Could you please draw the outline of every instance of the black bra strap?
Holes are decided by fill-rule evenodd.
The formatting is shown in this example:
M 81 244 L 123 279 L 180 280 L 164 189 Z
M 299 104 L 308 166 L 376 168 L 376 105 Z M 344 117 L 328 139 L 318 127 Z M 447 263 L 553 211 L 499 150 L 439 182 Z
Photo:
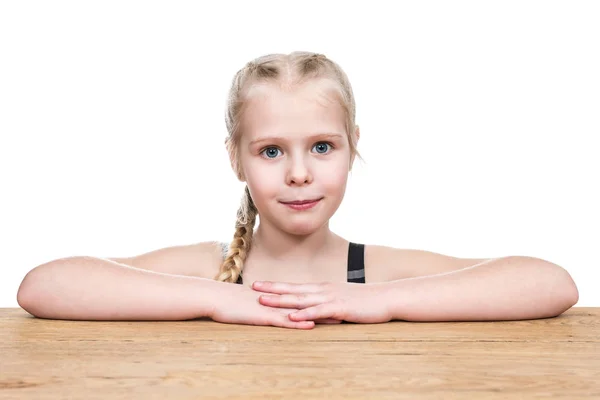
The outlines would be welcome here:
M 364 244 L 349 242 L 348 259 L 348 269 L 347 278 L 348 282 L 355 283 L 365 283 L 364 255 Z

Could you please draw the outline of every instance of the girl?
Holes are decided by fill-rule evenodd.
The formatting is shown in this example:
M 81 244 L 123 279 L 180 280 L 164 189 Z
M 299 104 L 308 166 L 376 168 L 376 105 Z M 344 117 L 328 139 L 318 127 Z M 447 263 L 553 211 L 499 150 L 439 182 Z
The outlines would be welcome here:
M 272 54 L 254 59 L 235 75 L 229 95 L 226 114 L 227 137 L 225 142 L 232 167 L 238 179 L 246 184 L 232 240 L 229 244 L 208 242 L 166 248 L 129 258 L 70 257 L 52 261 L 32 269 L 20 285 L 18 303 L 33 315 L 45 318 L 84 319 L 174 320 L 207 317 L 220 322 L 312 329 L 315 323 L 376 323 L 394 320 L 424 321 L 495 320 L 525 319 L 558 316 L 578 301 L 577 288 L 567 271 L 553 263 L 532 257 L 512 256 L 493 259 L 462 259 L 425 251 L 394 248 L 350 242 L 329 230 L 329 220 L 341 204 L 355 156 L 362 158 L 357 149 L 360 133 L 355 121 L 355 100 L 347 76 L 337 64 L 323 55 L 305 52 L 294 52 L 290 54 Z M 253 229 L 258 215 L 261 223 Z

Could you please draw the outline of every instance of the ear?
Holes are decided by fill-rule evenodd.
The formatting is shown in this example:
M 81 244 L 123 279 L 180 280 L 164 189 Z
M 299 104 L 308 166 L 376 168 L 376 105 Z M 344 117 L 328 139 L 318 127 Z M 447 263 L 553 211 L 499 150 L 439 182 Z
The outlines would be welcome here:
M 238 175 L 236 172 L 236 175 L 239 181 L 242 182 L 246 182 L 246 177 L 245 179 L 244 173 L 241 167 L 240 166 L 240 171 Z M 236 171 L 234 167 L 234 172 Z
M 240 170 L 240 174 L 237 173 L 236 164 L 234 157 L 234 155 L 232 151 L 228 151 L 230 163 L 232 169 L 236 175 L 237 179 L 241 182 L 245 182 L 246 181 L 244 176 L 243 175 L 243 171 L 241 170 L 241 166 L 239 166 Z
M 357 143 L 360 137 L 360 130 L 358 124 L 355 129 L 356 144 Z M 355 157 L 355 153 L 351 156 L 349 172 L 350 170 L 351 172 Z

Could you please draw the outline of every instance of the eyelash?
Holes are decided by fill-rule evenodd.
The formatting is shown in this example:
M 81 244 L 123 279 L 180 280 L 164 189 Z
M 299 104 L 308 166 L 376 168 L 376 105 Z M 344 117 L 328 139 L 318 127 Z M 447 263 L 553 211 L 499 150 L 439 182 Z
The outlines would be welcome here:
M 315 146 L 321 144 L 326 144 L 330 146 L 332 151 L 336 147 L 330 142 L 322 141 L 320 142 L 315 143 Z M 271 148 L 275 148 L 280 149 L 276 146 L 267 146 L 261 150 L 259 154 L 262 155 L 266 150 Z M 327 153 L 317 153 L 321 155 L 326 155 L 330 153 L 331 151 Z M 274 158 L 264 157 L 264 158 L 272 160 L 276 158 Z

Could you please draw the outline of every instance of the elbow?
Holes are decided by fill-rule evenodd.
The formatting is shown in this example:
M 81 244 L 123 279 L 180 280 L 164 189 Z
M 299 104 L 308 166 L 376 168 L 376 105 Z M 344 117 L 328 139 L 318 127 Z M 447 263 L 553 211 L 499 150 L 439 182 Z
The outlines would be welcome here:
M 33 311 L 32 292 L 33 292 L 32 287 L 30 273 L 28 273 L 21 283 L 18 290 L 17 295 L 17 302 L 20 307 L 29 313 L 35 316 L 35 312 Z
M 557 278 L 557 287 L 560 288 L 558 292 L 564 294 L 564 301 L 567 307 L 567 309 L 575 305 L 579 300 L 579 292 L 576 284 L 572 277 L 569 273 L 565 268 L 550 262 L 546 262 L 554 268 L 559 270 L 560 273 L 556 273 Z
M 566 277 L 565 282 L 566 287 L 565 292 L 567 295 L 567 300 L 569 304 L 569 308 L 573 306 L 578 303 L 579 299 L 579 292 L 577 286 L 569 273 L 565 270 Z
M 561 277 L 559 281 L 558 280 L 557 293 L 563 294 L 560 296 L 556 296 L 562 299 L 558 306 L 559 309 L 556 315 L 560 315 L 578 303 L 579 299 L 579 292 L 577 286 L 569 273 L 563 267 L 559 267 L 562 272 L 563 273 L 558 275 Z
M 536 260 L 546 267 L 550 267 L 551 274 L 554 278 L 555 286 L 553 287 L 557 288 L 558 292 L 564 294 L 565 301 L 569 304 L 570 307 L 576 304 L 579 300 L 579 292 L 577 286 L 568 271 L 563 267 L 547 260 L 533 257 L 525 257 L 528 259 Z
M 36 284 L 39 280 L 39 275 L 36 270 L 37 267 L 32 270 L 26 274 L 18 289 L 17 296 L 17 302 L 19 306 L 29 313 L 35 316 L 38 316 L 36 302 Z
M 17 291 L 17 302 L 19 306 L 33 316 L 43 318 L 44 316 L 44 311 L 48 306 L 52 299 L 47 296 L 48 292 L 45 283 L 47 283 L 49 278 L 48 271 L 50 262 L 36 267 L 29 271 L 23 279 Z
M 549 316 L 555 317 L 560 315 L 572 308 L 578 302 L 579 298 L 578 292 L 576 287 L 570 287 L 567 291 L 566 298 L 557 304 L 556 310 Z
M 539 272 L 548 278 L 548 285 L 546 290 L 548 304 L 552 304 L 549 310 L 550 316 L 557 316 L 563 313 L 579 302 L 579 292 L 577 286 L 568 271 L 564 268 L 556 264 L 546 260 L 532 257 L 527 257 L 528 260 L 534 260 L 538 263 L 536 265 L 541 267 L 543 272 Z

